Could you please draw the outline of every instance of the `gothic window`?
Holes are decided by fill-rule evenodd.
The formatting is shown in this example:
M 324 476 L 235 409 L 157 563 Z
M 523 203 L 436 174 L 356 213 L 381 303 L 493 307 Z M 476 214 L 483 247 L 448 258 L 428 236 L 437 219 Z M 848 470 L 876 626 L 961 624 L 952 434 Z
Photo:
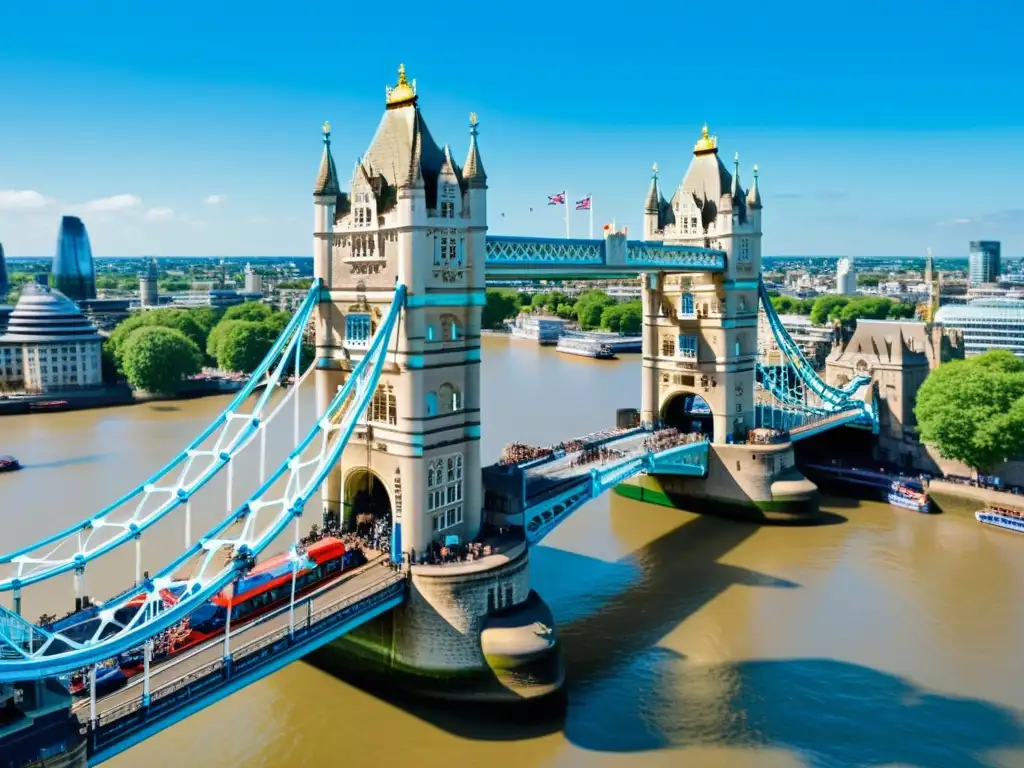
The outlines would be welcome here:
M 441 203 L 440 207 L 441 211 L 441 218 L 454 218 L 454 202 L 447 201 Z
M 436 340 L 435 331 L 433 324 L 427 324 L 425 332 L 425 340 L 428 342 L 432 342 Z
M 686 293 L 681 295 L 680 300 L 680 310 L 679 312 L 680 316 L 694 316 L 695 312 L 694 306 L 694 302 L 692 294 Z
M 670 336 L 667 335 L 662 338 L 661 350 L 662 356 L 669 357 L 675 356 L 675 340 Z
M 463 454 L 457 453 L 429 461 L 427 482 L 428 510 L 432 518 L 432 526 L 434 533 L 439 533 L 463 522 Z
M 428 417 L 434 416 L 438 414 L 438 395 L 434 392 L 431 391 L 426 394 L 425 405 L 425 415 Z
M 397 406 L 393 386 L 389 383 L 378 385 L 367 411 L 367 421 L 374 422 L 392 424 L 397 424 Z
M 741 238 L 739 245 L 739 262 L 747 262 L 751 260 L 749 238 Z
M 698 221 L 696 217 L 691 217 L 690 222 L 691 220 L 691 228 L 695 234 L 698 232 Z
M 462 407 L 462 401 L 460 389 L 449 383 L 443 383 L 439 389 L 439 409 L 441 413 L 458 412 Z
M 684 359 L 696 360 L 697 356 L 697 339 L 696 335 L 690 334 L 681 334 L 679 340 L 678 356 Z
M 452 315 L 444 315 L 440 318 L 441 328 L 441 341 L 455 341 L 461 339 L 461 334 L 457 318 Z
M 740 339 L 736 339 L 734 346 L 734 356 L 739 358 L 742 354 L 742 344 Z
M 369 314 L 365 313 L 358 313 L 345 315 L 345 347 L 368 347 L 371 336 L 371 319 Z

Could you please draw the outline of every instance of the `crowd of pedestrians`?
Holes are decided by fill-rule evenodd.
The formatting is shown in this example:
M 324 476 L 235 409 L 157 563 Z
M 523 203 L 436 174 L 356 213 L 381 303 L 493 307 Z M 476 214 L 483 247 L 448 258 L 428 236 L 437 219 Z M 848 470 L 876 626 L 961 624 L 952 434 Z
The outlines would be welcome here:
M 540 447 L 517 442 L 511 443 L 504 448 L 498 462 L 500 466 L 518 465 L 558 453 L 567 454 L 587 450 L 593 447 L 594 443 L 610 439 L 628 430 L 621 428 L 611 428 L 589 434 L 583 437 L 571 439 L 548 447 Z
M 708 438 L 701 432 L 691 432 L 685 433 L 675 428 L 663 428 L 654 432 L 644 440 L 643 449 L 647 452 L 661 452 L 682 445 L 700 442 Z
M 790 433 L 786 430 L 769 428 L 759 428 L 750 430 L 747 435 L 746 443 L 753 445 L 765 445 L 782 443 L 790 440 Z
M 495 545 L 479 542 L 474 542 L 446 545 L 435 541 L 430 544 L 426 551 L 418 552 L 414 549 L 409 552 L 409 560 L 415 564 L 441 565 L 441 564 L 473 561 L 500 552 L 499 548 Z

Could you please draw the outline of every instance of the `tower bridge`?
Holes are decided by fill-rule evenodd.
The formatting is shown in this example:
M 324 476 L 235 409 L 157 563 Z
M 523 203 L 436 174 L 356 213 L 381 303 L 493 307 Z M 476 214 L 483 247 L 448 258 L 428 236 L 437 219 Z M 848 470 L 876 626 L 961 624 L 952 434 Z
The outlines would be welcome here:
M 222 415 L 173 461 L 105 509 L 85 514 L 81 523 L 0 558 L 0 592 L 11 593 L 10 607 L 0 607 L 0 699 L 25 710 L 25 721 L 0 739 L 31 752 L 35 703 L 46 700 L 46 718 L 63 711 L 82 738 L 59 742 L 68 765 L 96 764 L 314 650 L 367 676 L 385 676 L 395 684 L 467 699 L 520 700 L 549 694 L 564 684 L 560 653 L 551 613 L 529 585 L 529 548 L 593 498 L 614 488 L 641 496 L 656 482 L 674 499 L 761 511 L 809 505 L 793 467 L 792 442 L 844 424 L 877 430 L 877 416 L 869 383 L 860 379 L 838 389 L 825 384 L 782 328 L 760 280 L 762 206 L 756 165 L 748 189 L 741 186 L 738 156 L 731 171 L 719 159 L 717 139 L 704 127 L 682 181 L 667 200 L 655 166 L 645 204 L 643 241 L 615 232 L 595 241 L 496 236 L 487 232 L 487 188 L 476 117 L 470 118 L 468 154 L 461 165 L 433 139 L 420 110 L 416 88 L 401 68 L 376 132 L 344 191 L 325 124 L 321 161 L 314 188 L 314 283 L 309 295 L 255 374 Z M 636 422 L 484 467 L 481 454 L 481 319 L 486 279 L 602 278 L 621 274 L 640 278 L 644 317 L 642 367 Z M 153 646 L 248 574 L 265 552 L 285 548 L 292 581 L 257 620 L 242 620 L 229 605 L 225 626 L 185 655 L 155 660 Z M 390 520 L 390 571 L 375 563 L 299 588 L 298 574 L 312 572 L 299 533 L 307 507 L 348 529 L 364 518 Z M 34 584 L 72 576 L 81 609 L 59 621 L 34 623 L 25 618 Z M 125 574 L 122 593 L 92 606 L 83 594 L 86 572 L 124 546 L 135 548 L 134 573 Z M 143 570 L 143 543 L 156 523 L 177 520 L 183 528 L 183 553 L 159 569 Z M 193 535 L 192 501 L 215 476 L 227 476 L 228 515 L 201 535 Z M 109 694 L 97 686 L 97 671 L 130 656 L 145 660 L 127 688 Z M 287 458 L 275 468 L 267 460 L 267 426 L 293 414 L 295 427 Z M 89 703 L 59 702 L 52 680 L 85 671 Z M 317 421 L 301 430 L 296 392 L 312 377 L 317 389 Z M 242 450 L 261 455 L 258 483 L 232 473 Z M 299 367 L 301 341 L 309 324 L 315 325 L 316 362 L 304 375 Z M 269 395 L 286 373 L 297 380 L 283 401 L 272 403 Z M 693 418 L 697 397 L 711 412 Z

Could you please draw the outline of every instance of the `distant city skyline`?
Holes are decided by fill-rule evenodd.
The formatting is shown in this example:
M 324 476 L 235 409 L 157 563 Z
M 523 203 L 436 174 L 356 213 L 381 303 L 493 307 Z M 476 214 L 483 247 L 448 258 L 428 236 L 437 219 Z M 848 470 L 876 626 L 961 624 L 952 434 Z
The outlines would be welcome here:
M 386 14 L 419 29 L 389 46 L 373 34 L 347 36 L 341 66 L 324 67 L 308 56 L 324 22 L 319 8 L 245 14 L 185 2 L 142 15 L 63 2 L 5 9 L 5 44 L 0 50 L 4 118 L 0 122 L 0 238 L 9 256 L 51 256 L 61 214 L 83 218 L 97 256 L 255 256 L 311 253 L 312 187 L 319 159 L 321 122 L 332 121 L 335 157 L 346 183 L 353 163 L 367 148 L 382 113 L 384 91 L 402 61 L 418 85 L 423 113 L 438 143 L 450 143 L 455 157 L 465 156 L 470 110 L 480 115 L 480 149 L 489 174 L 489 226 L 492 233 L 558 237 L 565 232 L 560 206 L 547 206 L 547 196 L 565 189 L 572 201 L 592 193 L 596 223 L 615 220 L 640 238 L 645 195 L 655 161 L 669 190 L 683 177 L 702 124 L 707 121 L 727 162 L 739 151 L 744 185 L 758 163 L 764 207 L 764 254 L 869 256 L 966 255 L 971 240 L 1001 240 L 1006 259 L 1024 255 L 1024 205 L 1016 201 L 1016 183 L 1024 168 L 1024 117 L 1015 100 L 1017 6 L 999 0 L 982 15 L 937 14 L 933 6 L 862 4 L 855 20 L 836 9 L 778 14 L 762 3 L 737 2 L 727 18 L 694 19 L 692 9 L 659 8 L 656 26 L 649 13 L 594 3 L 586 9 L 529 4 L 511 18 L 478 5 L 428 10 L 399 0 Z M 453 61 L 438 40 L 453 33 L 452 17 L 472 24 L 487 53 Z M 673 52 L 670 37 L 680 24 L 709 39 L 683 58 Z M 380 10 L 360 5 L 346 10 L 346 25 L 355 30 L 380 27 Z M 585 237 L 589 213 L 572 211 L 572 234 Z M 200 31 L 189 21 L 198 6 L 208 21 Z M 733 54 L 722 60 L 722 40 Z

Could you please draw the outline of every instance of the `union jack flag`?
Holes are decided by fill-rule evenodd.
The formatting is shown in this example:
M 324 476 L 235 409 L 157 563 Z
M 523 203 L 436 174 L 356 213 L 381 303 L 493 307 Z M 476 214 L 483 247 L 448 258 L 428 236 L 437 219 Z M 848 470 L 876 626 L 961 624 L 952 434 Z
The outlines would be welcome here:
M 549 196 L 549 205 L 564 205 L 566 202 L 566 193 L 567 192 L 563 191 L 552 196 Z
M 584 198 L 576 202 L 575 206 L 575 210 L 579 211 L 591 209 L 591 195 L 589 195 Z

